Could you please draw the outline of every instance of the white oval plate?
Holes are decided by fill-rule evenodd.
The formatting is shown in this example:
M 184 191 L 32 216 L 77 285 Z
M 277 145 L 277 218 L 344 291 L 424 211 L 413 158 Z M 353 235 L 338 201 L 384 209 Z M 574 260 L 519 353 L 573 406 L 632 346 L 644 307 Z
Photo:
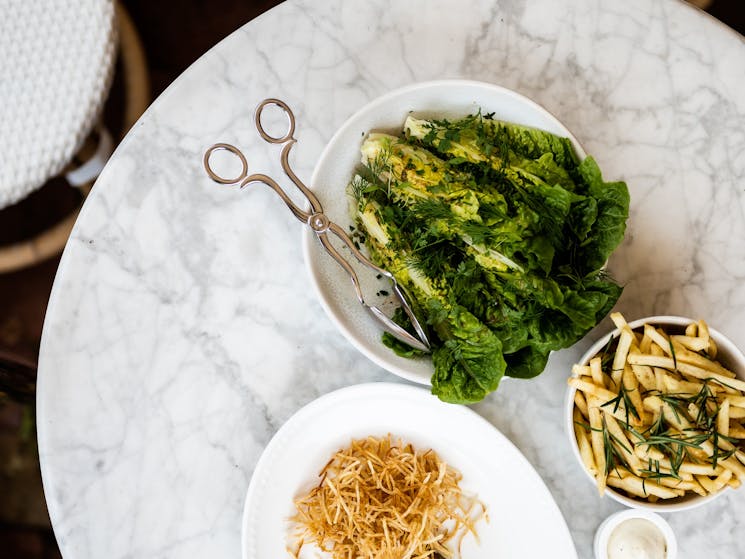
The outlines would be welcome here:
M 470 536 L 463 540 L 462 559 L 492 557 L 522 559 L 528 557 L 577 558 L 576 551 L 564 519 L 543 481 L 519 450 L 491 424 L 467 407 L 442 403 L 424 389 L 400 384 L 374 383 L 348 387 L 323 396 L 302 408 L 283 425 L 268 444 L 257 465 L 249 486 L 244 509 L 242 546 L 244 559 L 291 558 L 287 548 L 290 517 L 294 514 L 293 500 L 318 482 L 317 475 L 333 453 L 349 444 L 352 438 L 393 435 L 413 444 L 415 448 L 435 450 L 443 460 L 461 472 L 463 489 L 478 496 L 486 505 L 489 521 L 478 522 L 479 544 Z
M 349 211 L 346 189 L 360 161 L 360 147 L 363 139 L 371 131 L 384 131 L 397 134 L 401 132 L 406 117 L 410 114 L 420 117 L 455 118 L 475 113 L 480 109 L 485 113 L 494 112 L 494 118 L 542 129 L 570 139 L 579 157 L 584 159 L 585 153 L 579 143 L 557 119 L 538 104 L 515 92 L 492 84 L 462 80 L 442 80 L 417 84 L 393 91 L 369 103 L 348 119 L 331 139 L 319 159 L 311 180 L 311 185 L 323 206 L 324 212 L 346 230 L 352 223 Z M 348 276 L 323 250 L 310 228 L 304 228 L 304 256 L 319 299 L 327 314 L 347 339 L 367 357 L 380 366 L 405 379 L 422 384 L 429 384 L 433 370 L 430 358 L 407 359 L 398 356 L 381 343 L 382 328 L 357 301 Z M 365 282 L 367 288 L 365 293 L 374 294 L 385 285 L 373 282 Z M 364 268 L 356 266 L 361 278 L 375 279 Z M 353 264 L 354 260 L 347 250 L 343 252 Z

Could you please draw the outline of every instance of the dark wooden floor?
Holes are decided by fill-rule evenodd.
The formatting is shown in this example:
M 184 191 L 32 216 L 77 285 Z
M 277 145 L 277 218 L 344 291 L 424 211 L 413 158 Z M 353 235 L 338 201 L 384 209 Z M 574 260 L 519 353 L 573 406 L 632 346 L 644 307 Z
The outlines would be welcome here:
M 277 4 L 278 0 L 123 0 L 140 33 L 147 54 L 153 99 L 197 58 L 221 39 L 248 21 Z M 40 483 L 33 427 L 33 409 L 31 405 L 0 399 L 0 556 L 9 559 L 43 559 L 60 557 L 49 524 Z M 56 258 L 24 271 L 0 275 L 0 364 L 4 355 L 13 355 L 15 359 L 35 364 L 45 309 L 58 262 Z M 72 209 L 79 201 L 75 192 L 58 184 L 50 184 L 18 205 L 0 212 L 0 245 L 23 239 L 49 226 Z M 745 11 L 741 0 L 712 0 L 708 12 L 745 35 Z M 114 130 L 121 127 L 121 82 L 116 79 L 106 111 L 107 125 Z

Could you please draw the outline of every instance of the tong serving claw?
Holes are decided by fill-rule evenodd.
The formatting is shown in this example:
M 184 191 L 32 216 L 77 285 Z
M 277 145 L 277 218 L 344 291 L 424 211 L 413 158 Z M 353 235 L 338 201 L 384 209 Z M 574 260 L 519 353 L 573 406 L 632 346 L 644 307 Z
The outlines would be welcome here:
M 382 325 L 384 329 L 396 338 L 414 348 L 427 352 L 431 349 L 428 339 L 410 304 L 404 291 L 391 273 L 375 264 L 359 251 L 342 227 L 330 220 L 323 210 L 321 203 L 315 195 L 294 173 L 289 163 L 289 153 L 297 141 L 294 137 L 295 125 L 295 117 L 288 105 L 279 99 L 269 98 L 261 102 L 256 109 L 254 117 L 256 127 L 260 135 L 266 142 L 283 145 L 281 152 L 281 165 L 284 172 L 303 194 L 310 205 L 310 211 L 306 211 L 296 205 L 274 179 L 264 174 L 248 174 L 248 164 L 245 155 L 235 146 L 225 143 L 216 143 L 205 152 L 203 160 L 204 168 L 211 179 L 220 184 L 231 185 L 239 184 L 241 189 L 252 183 L 262 183 L 268 186 L 278 194 L 296 218 L 310 226 L 326 251 L 349 275 L 358 300 Z M 385 277 L 390 281 L 393 293 L 411 322 L 416 332 L 416 337 L 393 321 L 379 307 L 369 304 L 365 299 L 357 274 L 352 266 L 333 245 L 328 237 L 329 232 L 333 234 L 347 247 L 358 262 L 376 273 Z M 227 178 L 215 172 L 210 165 L 210 159 L 213 153 L 219 150 L 226 150 L 238 158 L 241 165 L 241 173 L 234 178 Z M 263 110 L 270 105 L 278 106 L 287 117 L 288 127 L 284 135 L 275 137 L 265 131 L 261 118 Z

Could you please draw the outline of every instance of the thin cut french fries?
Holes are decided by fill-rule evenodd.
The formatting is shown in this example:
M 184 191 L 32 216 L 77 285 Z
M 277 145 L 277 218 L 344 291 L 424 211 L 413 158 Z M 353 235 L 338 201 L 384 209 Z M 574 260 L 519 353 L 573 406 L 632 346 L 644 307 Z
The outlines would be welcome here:
M 642 464 L 638 457 L 633 452 L 634 445 L 629 441 L 620 425 L 613 415 L 604 413 L 604 417 L 609 434 L 618 444 L 618 449 L 634 473 L 639 472 L 642 468 Z
M 633 335 L 629 329 L 624 329 L 621 332 L 618 342 L 617 350 L 613 362 L 611 376 L 616 386 L 620 386 L 627 359 L 628 353 L 633 339 Z
M 574 388 L 574 431 L 583 465 L 596 478 L 599 494 L 603 494 L 608 486 L 629 496 L 652 503 L 694 495 L 707 495 L 729 487 L 738 488 L 745 478 L 745 381 L 715 359 L 718 350 L 704 320 L 671 330 L 647 324 L 633 332 L 620 312 L 610 315 L 619 332 L 612 345 L 583 365 L 574 365 L 568 384 Z
M 673 346 L 675 351 L 675 359 L 680 362 L 686 363 L 697 366 L 705 370 L 709 369 L 729 378 L 734 378 L 735 374 L 722 366 L 718 362 L 712 361 L 706 357 L 698 353 L 692 351 L 673 342 Z
M 709 330 L 707 324 L 702 320 L 697 321 L 698 336 L 709 339 L 709 346 L 708 353 L 711 358 L 715 360 L 717 353 L 717 348 L 714 340 L 710 339 L 710 335 Z
M 732 406 L 729 411 L 729 418 L 734 419 L 740 419 L 745 418 L 745 408 L 740 407 Z M 725 401 L 729 404 L 729 399 Z
M 709 339 L 707 338 L 689 336 L 673 335 L 669 337 L 673 343 L 677 343 L 688 349 L 696 352 L 701 351 L 706 351 L 709 346 Z
M 709 493 L 713 493 L 717 492 L 717 488 L 715 484 L 713 479 L 705 475 L 697 475 L 696 478 L 700 485 Z
M 647 460 L 652 460 L 661 464 L 668 465 L 670 464 L 670 462 L 663 453 L 656 448 L 641 444 L 637 444 L 635 447 L 635 452 L 640 459 Z
M 633 354 L 628 355 L 628 362 L 633 365 L 646 365 L 669 370 L 676 370 L 687 376 L 703 380 L 717 380 L 722 386 L 745 392 L 745 381 L 719 373 L 715 370 L 708 370 L 682 361 L 678 361 L 671 357 L 649 355 Z
M 581 458 L 586 468 L 591 474 L 596 475 L 597 473 L 597 468 L 595 464 L 593 452 L 589 437 L 586 431 L 582 426 L 585 420 L 576 408 L 574 411 L 574 430 L 577 440 Z
M 589 366 L 591 375 L 594 383 L 599 386 L 605 387 L 605 384 L 601 367 L 601 358 L 597 357 L 590 360 Z
M 719 464 L 716 468 L 712 467 L 711 463 L 704 464 L 689 462 L 683 462 L 680 466 L 680 471 L 696 475 L 705 475 L 709 476 L 721 474 L 724 470 Z
M 732 472 L 730 470 L 726 470 L 713 481 L 717 491 L 723 488 L 730 480 L 732 476 Z
M 597 397 L 605 402 L 614 399 L 617 395 L 617 394 L 606 389 L 595 385 L 591 382 L 577 378 L 571 378 L 568 382 L 570 386 L 582 391 L 587 395 L 597 396 Z
M 574 397 L 575 409 L 579 411 L 583 419 L 586 420 L 589 418 L 586 400 L 582 392 L 578 390 L 575 393 Z
M 728 395 L 727 398 L 732 406 L 745 407 L 745 396 L 732 395 Z
M 628 324 L 623 316 L 620 312 L 615 312 L 610 314 L 610 318 L 613 322 L 616 327 L 619 331 L 628 328 Z
M 732 438 L 741 439 L 745 439 L 745 428 L 739 424 L 734 423 L 730 421 L 729 432 L 729 436 Z
M 683 496 L 684 491 L 675 489 L 667 488 L 653 482 L 646 482 L 641 478 L 626 471 L 626 475 L 619 477 L 616 475 L 609 475 L 607 479 L 607 484 L 613 487 L 620 488 L 633 495 L 644 498 L 648 495 L 654 495 L 663 499 L 669 499 Z
M 603 433 L 602 435 L 603 424 L 600 410 L 595 406 L 588 404 L 588 409 L 591 429 L 590 440 L 597 470 L 596 475 L 598 492 L 602 496 L 605 490 L 606 482 L 606 461 L 604 452 Z
M 645 334 L 644 334 L 641 341 L 639 345 L 639 351 L 644 354 L 648 354 L 651 350 L 652 340 Z
M 729 437 L 730 408 L 730 400 L 726 398 L 719 407 L 719 411 L 717 415 L 717 430 L 722 436 Z
M 656 388 L 656 379 L 653 368 L 648 366 L 631 365 L 631 368 L 638 381 L 646 391 L 653 390 Z M 637 353 L 641 350 L 636 349 L 632 352 Z
M 691 491 L 701 495 L 706 495 L 706 491 L 695 481 L 691 480 L 679 480 L 672 477 L 663 477 L 658 480 L 659 484 L 669 488 L 678 489 L 686 491 Z
M 641 394 L 639 388 L 640 385 L 637 378 L 633 373 L 629 365 L 625 365 L 622 378 L 623 388 L 629 396 L 629 400 L 635 411 L 630 418 L 632 423 L 637 426 L 643 425 L 645 412 L 643 408 Z
M 649 337 L 666 355 L 671 355 L 671 346 L 668 338 L 664 337 L 666 336 L 651 325 L 645 323 L 644 328 L 645 336 Z

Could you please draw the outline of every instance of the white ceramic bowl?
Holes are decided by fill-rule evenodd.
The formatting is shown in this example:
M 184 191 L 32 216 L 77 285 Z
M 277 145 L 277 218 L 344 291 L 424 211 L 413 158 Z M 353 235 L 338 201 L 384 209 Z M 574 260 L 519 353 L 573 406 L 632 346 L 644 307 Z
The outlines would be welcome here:
M 666 543 L 666 554 L 665 559 L 676 559 L 678 550 L 676 537 L 669 524 L 659 515 L 650 511 L 635 509 L 617 512 L 608 517 L 598 528 L 596 532 L 593 544 L 595 559 L 608 559 L 608 545 L 610 537 L 613 532 L 619 525 L 628 520 L 637 519 L 641 519 L 646 520 L 654 524 L 662 533 Z
M 684 510 L 700 506 L 711 501 L 727 491 L 730 487 L 726 487 L 721 491 L 705 496 L 690 494 L 676 499 L 666 500 L 661 500 L 656 503 L 652 503 L 629 497 L 608 486 L 604 493 L 618 502 L 630 507 L 660 512 L 670 512 Z M 745 356 L 729 339 L 715 329 L 709 327 L 710 335 L 718 347 L 717 361 L 736 374 L 738 378 L 745 380 Z M 564 421 L 566 433 L 574 455 L 589 480 L 594 486 L 596 482 L 594 477 L 585 467 L 580 455 L 578 446 L 574 433 L 573 413 L 576 388 L 569 387 L 566 393 Z M 692 319 L 676 316 L 653 316 L 629 322 L 629 326 L 633 329 L 639 328 L 647 323 L 665 328 L 678 327 L 682 332 L 688 324 L 696 321 Z M 591 359 L 605 347 L 612 337 L 617 337 L 620 333 L 619 329 L 615 329 L 595 343 L 582 357 L 579 362 L 580 365 L 587 365 Z
M 480 109 L 485 113 L 494 113 L 494 118 L 542 129 L 570 139 L 580 160 L 586 155 L 578 142 L 556 118 L 538 104 L 515 92 L 492 84 L 461 80 L 442 80 L 416 84 L 393 91 L 367 104 L 348 119 L 331 139 L 319 159 L 311 180 L 312 188 L 320 200 L 327 215 L 347 230 L 352 223 L 346 189 L 360 161 L 360 146 L 365 136 L 373 130 L 399 134 L 409 113 L 419 117 L 456 118 L 475 113 Z M 357 301 L 348 276 L 323 250 L 311 230 L 304 228 L 304 254 L 311 278 L 323 307 L 332 321 L 353 345 L 376 364 L 408 380 L 429 385 L 433 370 L 430 358 L 408 359 L 399 357 L 381 343 L 382 328 Z M 356 266 L 366 293 L 374 294 L 385 287 L 364 268 Z

